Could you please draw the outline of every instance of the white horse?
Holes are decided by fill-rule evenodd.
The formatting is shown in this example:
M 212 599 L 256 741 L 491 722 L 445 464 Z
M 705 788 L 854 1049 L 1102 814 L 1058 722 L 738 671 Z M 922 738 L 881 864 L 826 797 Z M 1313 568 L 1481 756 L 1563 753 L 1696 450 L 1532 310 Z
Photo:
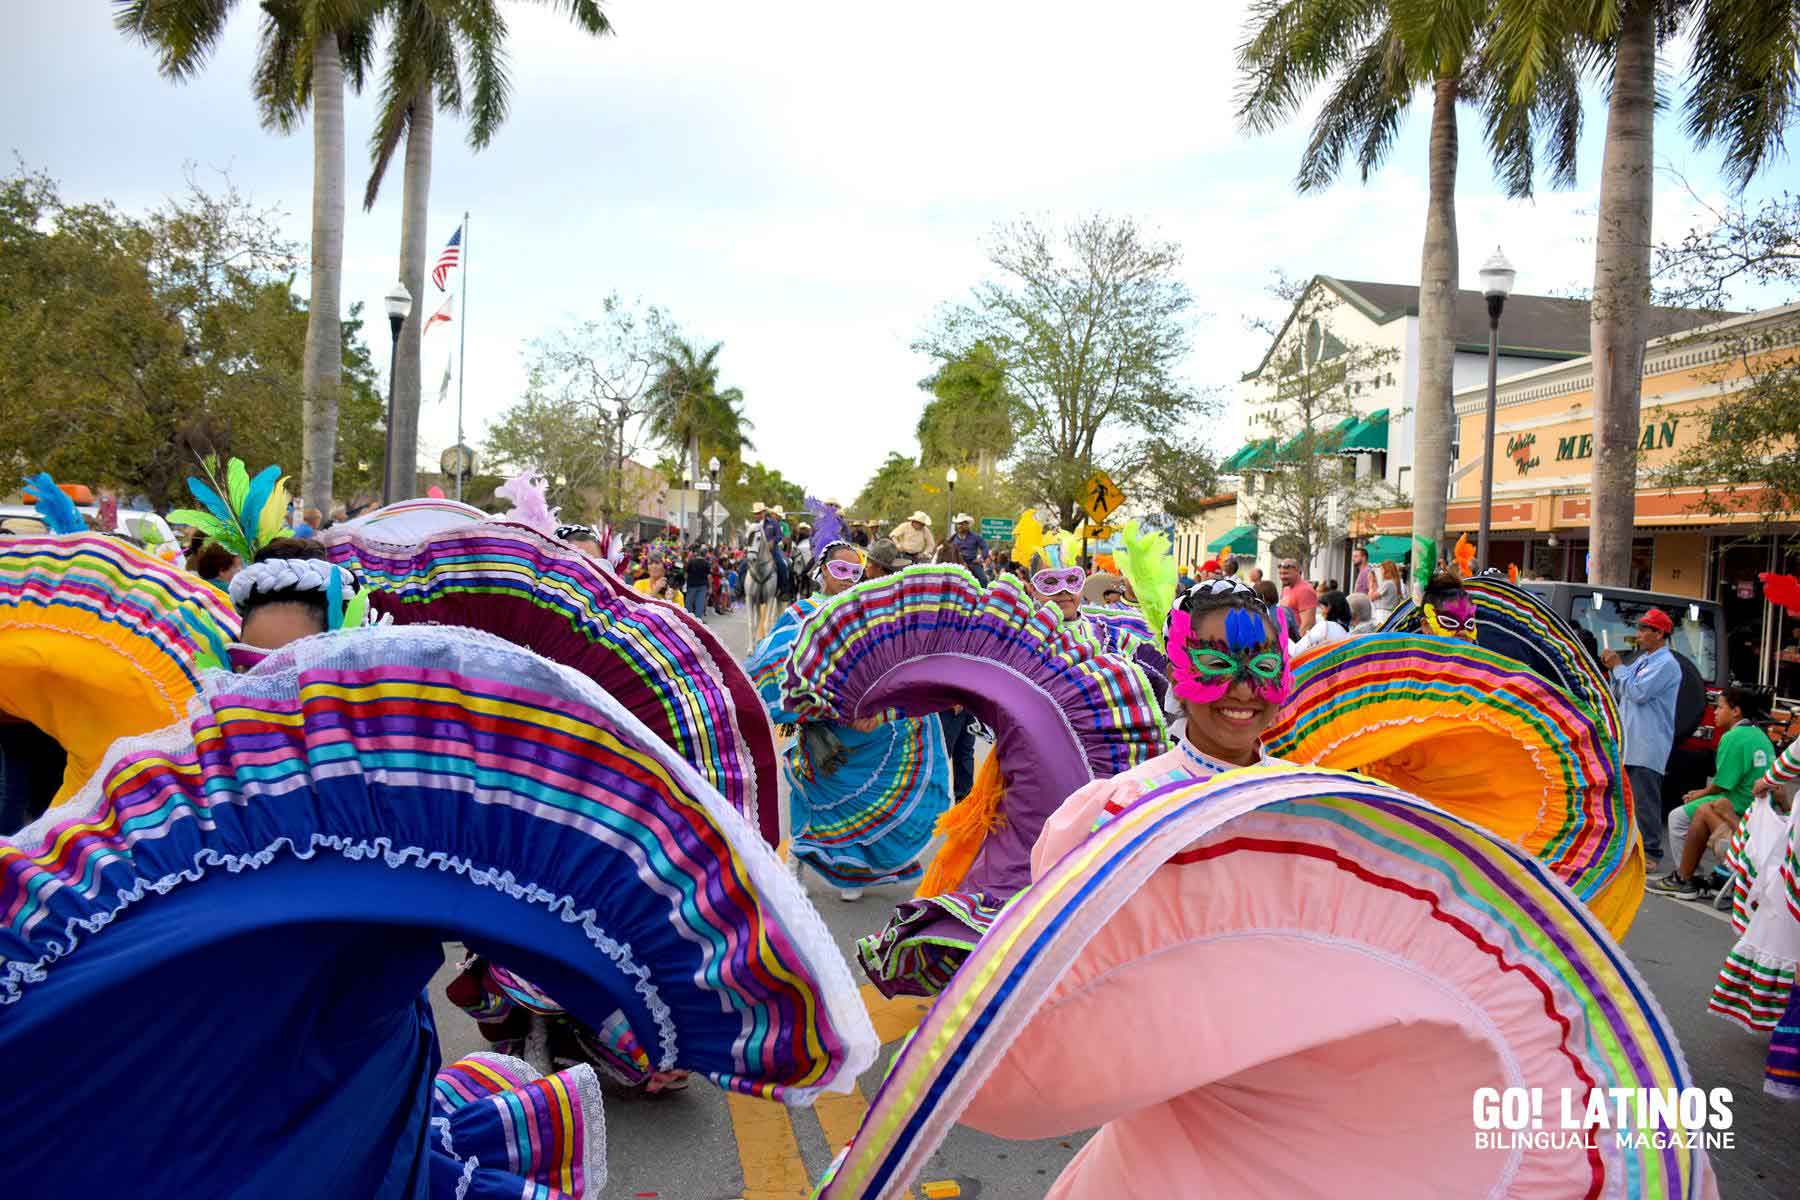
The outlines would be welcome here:
M 760 525 L 755 525 L 750 532 L 744 583 L 750 634 L 749 642 L 752 649 L 767 637 L 780 604 L 779 583 L 773 548 L 768 544 Z

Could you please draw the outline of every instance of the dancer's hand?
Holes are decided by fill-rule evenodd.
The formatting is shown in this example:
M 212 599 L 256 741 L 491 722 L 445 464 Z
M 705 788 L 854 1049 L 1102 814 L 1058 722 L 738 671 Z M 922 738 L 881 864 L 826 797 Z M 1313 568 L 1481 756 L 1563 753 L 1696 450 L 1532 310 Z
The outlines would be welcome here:
M 857 732 L 866 734 L 872 732 L 883 723 L 883 718 L 879 716 L 872 716 L 850 721 L 848 726 Z

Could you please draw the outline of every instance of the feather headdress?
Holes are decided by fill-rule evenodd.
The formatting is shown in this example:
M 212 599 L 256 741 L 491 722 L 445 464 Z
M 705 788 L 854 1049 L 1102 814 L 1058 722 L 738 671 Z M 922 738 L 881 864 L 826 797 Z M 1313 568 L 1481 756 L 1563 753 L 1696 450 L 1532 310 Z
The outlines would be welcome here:
M 49 532 L 60 535 L 88 532 L 88 525 L 68 495 L 59 488 L 48 473 L 41 472 L 25 480 L 24 492 L 33 499 L 36 510 Z
M 1044 543 L 1044 531 L 1037 517 L 1035 510 L 1027 509 L 1016 520 L 1014 528 L 1012 560 L 1024 568 L 1029 569 L 1032 558 L 1042 550 Z
M 252 478 L 241 460 L 233 456 L 228 462 L 221 482 L 217 457 L 209 454 L 200 461 L 207 480 L 188 478 L 189 491 L 203 508 L 174 510 L 167 516 L 171 523 L 192 526 L 249 565 L 254 561 L 257 551 L 273 539 L 293 535 L 285 521 L 290 497 L 279 465 L 269 465 Z
M 848 530 L 836 507 L 809 495 L 804 500 L 805 507 L 814 516 L 813 545 L 814 559 L 822 557 L 825 549 L 835 544 L 849 544 Z
M 1122 573 L 1129 582 L 1148 626 L 1160 636 L 1177 591 L 1178 575 L 1168 536 L 1160 532 L 1142 530 L 1134 519 L 1124 525 L 1120 533 L 1123 550 L 1114 558 Z
M 547 536 L 554 536 L 557 525 L 557 510 L 547 505 L 547 480 L 542 474 L 528 470 L 513 477 L 495 489 L 495 495 L 512 501 L 513 508 L 501 515 L 500 519 L 523 525 Z

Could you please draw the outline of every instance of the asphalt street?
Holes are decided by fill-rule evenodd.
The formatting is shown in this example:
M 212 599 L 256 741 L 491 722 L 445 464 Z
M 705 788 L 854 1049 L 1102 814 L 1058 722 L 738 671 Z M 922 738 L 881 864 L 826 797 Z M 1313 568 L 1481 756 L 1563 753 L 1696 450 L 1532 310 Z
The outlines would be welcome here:
M 853 1131 L 894 1049 L 923 1013 L 922 1001 L 885 1001 L 869 987 L 863 991 L 884 1044 L 883 1053 L 852 1096 L 830 1098 L 809 1111 L 725 1094 L 698 1079 L 683 1093 L 650 1100 L 609 1092 L 605 1117 L 610 1179 L 604 1194 L 613 1200 L 788 1200 L 803 1197 Z M 1705 1005 L 1718 965 L 1735 938 L 1727 921 L 1708 907 L 1650 895 L 1624 945 L 1675 1027 L 1698 1085 L 1731 1088 L 1736 1148 L 1713 1154 L 1726 1200 L 1791 1200 L 1800 1195 L 1800 1110 L 1765 1097 L 1760 1088 L 1765 1041 L 1707 1013 Z M 986 1200 L 1038 1200 L 1087 1135 L 1033 1142 L 1008 1142 L 959 1127 L 936 1155 L 919 1181 L 954 1180 L 962 1197 Z M 810 873 L 804 883 L 848 960 L 856 937 L 881 927 L 895 903 L 911 894 L 909 886 L 870 890 L 860 900 L 845 903 Z M 459 949 L 447 946 L 447 964 L 431 988 L 445 1060 L 485 1047 L 472 1021 L 444 1000 L 443 987 Z M 742 616 L 710 619 L 733 647 L 743 654 L 746 633 Z M 1105 1031 L 1095 1031 L 1095 1052 L 1104 1053 Z

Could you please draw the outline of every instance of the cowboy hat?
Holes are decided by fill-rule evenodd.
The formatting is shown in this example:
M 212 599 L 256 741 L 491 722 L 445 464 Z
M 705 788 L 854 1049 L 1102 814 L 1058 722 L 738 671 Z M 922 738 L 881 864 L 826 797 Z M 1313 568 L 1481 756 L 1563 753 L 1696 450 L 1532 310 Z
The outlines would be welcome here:
M 953 519 L 953 524 L 971 523 L 973 519 L 969 513 L 958 513 Z
M 920 523 L 929 527 L 932 523 L 932 519 L 930 515 L 921 510 L 913 513 L 909 519 L 911 521 Z
M 770 510 L 778 517 L 786 519 L 786 514 L 782 506 L 776 505 Z
M 752 513 L 761 513 L 766 511 L 766 506 L 762 501 L 753 502 Z

